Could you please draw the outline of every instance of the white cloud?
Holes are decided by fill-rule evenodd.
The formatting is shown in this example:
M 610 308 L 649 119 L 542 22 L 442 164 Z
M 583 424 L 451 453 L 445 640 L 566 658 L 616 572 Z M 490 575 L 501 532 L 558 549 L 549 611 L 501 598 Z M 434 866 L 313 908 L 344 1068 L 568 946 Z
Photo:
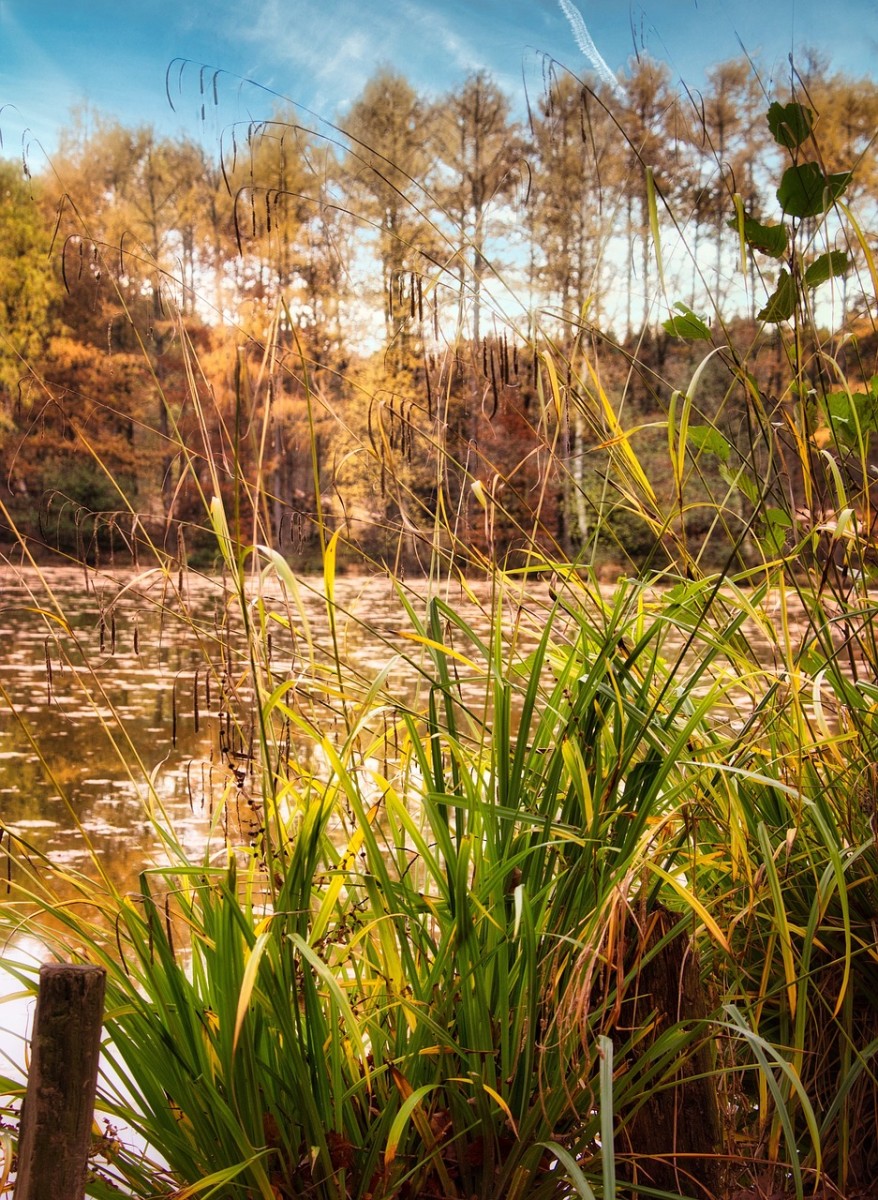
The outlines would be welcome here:
M 252 78 L 329 118 L 345 110 L 356 98 L 380 65 L 387 64 L 417 80 L 419 87 L 441 89 L 448 86 L 449 77 L 489 67 L 489 62 L 458 25 L 446 18 L 436 6 L 415 0 L 392 0 L 365 11 L 357 0 L 263 0 L 243 14 L 240 6 L 227 3 L 219 10 L 228 42 L 247 47 Z
M 397 24 L 386 10 L 378 10 L 364 18 L 362 7 L 353 0 L 336 0 L 330 3 L 318 3 L 313 0 L 264 0 L 243 13 L 239 5 L 227 4 L 223 10 L 224 34 L 231 44 L 246 45 L 251 59 L 247 72 L 254 80 L 330 117 L 359 93 L 379 63 L 395 59 L 399 41 Z
M 431 55 L 435 55 L 437 45 L 445 52 L 446 61 L 441 65 L 446 74 L 449 66 L 467 72 L 476 71 L 487 67 L 485 57 L 480 54 L 471 42 L 464 39 L 455 27 L 441 15 L 437 9 L 428 7 L 422 3 L 415 4 L 408 0 L 403 0 L 401 7 L 401 17 L 409 28 L 420 27 L 419 34 L 412 38 L 413 43 L 427 50 Z

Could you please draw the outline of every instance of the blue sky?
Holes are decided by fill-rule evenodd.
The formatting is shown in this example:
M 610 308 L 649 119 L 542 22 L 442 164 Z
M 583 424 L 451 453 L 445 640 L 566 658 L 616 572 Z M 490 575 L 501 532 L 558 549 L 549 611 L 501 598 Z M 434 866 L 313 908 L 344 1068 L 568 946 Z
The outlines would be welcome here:
M 510 92 L 522 94 L 522 75 L 537 89 L 544 54 L 579 72 L 587 66 L 556 0 L 238 0 L 0 0 L 0 107 L 3 154 L 18 155 L 24 135 L 34 156 L 40 141 L 50 153 L 73 107 L 85 103 L 128 124 L 150 123 L 169 133 L 212 134 L 228 121 L 268 115 L 272 96 L 237 79 L 250 79 L 330 119 L 344 111 L 379 64 L 400 68 L 417 87 L 437 95 L 473 70 L 486 67 Z M 878 0 L 580 0 L 578 6 L 601 55 L 617 71 L 636 50 L 666 60 L 675 75 L 697 88 L 708 65 L 740 54 L 739 39 L 768 69 L 785 64 L 790 51 L 816 45 L 849 74 L 875 76 L 878 59 Z M 224 69 L 218 81 L 220 108 L 200 124 L 199 68 L 191 66 L 172 72 L 171 89 L 177 111 L 171 111 L 164 89 L 167 67 L 179 58 Z

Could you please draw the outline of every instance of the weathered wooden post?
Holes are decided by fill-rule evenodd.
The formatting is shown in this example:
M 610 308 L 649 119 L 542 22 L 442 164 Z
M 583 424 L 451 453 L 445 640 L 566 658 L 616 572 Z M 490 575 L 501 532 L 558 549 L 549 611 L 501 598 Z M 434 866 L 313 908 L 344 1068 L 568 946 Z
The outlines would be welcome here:
M 26 1094 L 20 1122 L 17 1178 L 13 1200 L 84 1200 L 101 1040 L 106 973 L 102 967 L 88 965 L 48 964 L 41 967 Z

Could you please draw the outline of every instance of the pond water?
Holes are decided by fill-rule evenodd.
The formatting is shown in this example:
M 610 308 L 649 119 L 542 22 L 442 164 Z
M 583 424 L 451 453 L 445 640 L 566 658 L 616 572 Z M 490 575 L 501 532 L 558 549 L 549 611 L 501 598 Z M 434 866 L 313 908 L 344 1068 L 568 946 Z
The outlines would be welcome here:
M 0 565 L 0 815 L 4 829 L 65 867 L 87 871 L 94 856 L 119 888 L 131 890 L 143 865 L 161 858 L 161 846 L 149 817 L 159 805 L 186 851 L 200 859 L 209 838 L 215 804 L 234 782 L 235 755 L 246 762 L 246 733 L 230 728 L 228 708 L 248 708 L 239 680 L 244 668 L 233 659 L 241 647 L 239 608 L 224 581 L 191 573 L 171 577 L 155 572 L 85 572 L 77 568 L 19 569 Z M 365 689 L 394 656 L 412 650 L 399 631 L 409 626 L 396 591 L 384 578 L 340 577 L 334 586 L 338 615 L 336 636 L 344 658 Z M 279 676 L 318 678 L 332 657 L 322 578 L 300 579 L 298 600 L 288 627 L 273 619 L 273 657 Z M 466 599 L 467 617 L 486 631 L 487 619 L 476 604 Z M 315 701 L 315 720 L 333 720 L 329 709 Z M 226 702 L 234 688 L 238 705 Z
M 87 871 L 95 855 L 118 888 L 133 890 L 143 865 L 163 858 L 150 814 L 159 804 L 185 850 L 199 860 L 208 844 L 215 807 L 234 784 L 235 754 L 246 766 L 248 733 L 229 727 L 228 708 L 248 709 L 247 696 L 240 693 L 243 665 L 233 658 L 240 648 L 240 611 L 226 582 L 190 571 L 181 576 L 152 572 L 19 568 L 0 564 L 0 819 L 5 829 L 65 867 Z M 384 577 L 341 576 L 335 581 L 338 649 L 363 690 L 392 662 L 391 687 L 414 700 L 418 674 L 405 664 L 417 648 L 400 634 L 411 627 L 395 588 Z M 269 595 L 276 678 L 330 679 L 333 654 L 322 578 L 300 577 L 295 606 Z M 448 599 L 482 635 L 488 633 L 488 585 L 474 584 L 466 595 L 456 584 Z M 519 648 L 538 637 L 549 593 L 546 584 L 529 583 Z M 771 661 L 772 649 L 758 629 L 747 634 L 765 663 Z M 311 715 L 317 725 L 334 718 L 317 696 Z M 426 585 L 416 584 L 408 592 L 422 612 Z M 507 611 L 517 620 L 523 615 L 511 596 Z M 669 651 L 683 636 L 670 628 Z M 224 842 L 222 829 L 214 831 L 218 852 Z
M 210 760 L 214 735 L 208 713 L 196 732 L 193 722 L 176 717 L 173 710 L 191 702 L 200 654 L 196 631 L 182 619 L 174 598 L 148 579 L 124 593 L 125 579 L 88 577 L 82 571 L 58 569 L 38 574 L 7 569 L 0 578 L 0 688 L 0 810 L 6 828 L 65 866 L 82 868 L 93 851 L 123 888 L 134 881 L 134 863 L 151 855 L 155 841 L 147 819 L 148 775 L 186 840 L 203 836 L 203 820 L 188 798 L 193 761 Z M 210 601 L 208 591 L 199 599 L 202 619 L 209 619 Z

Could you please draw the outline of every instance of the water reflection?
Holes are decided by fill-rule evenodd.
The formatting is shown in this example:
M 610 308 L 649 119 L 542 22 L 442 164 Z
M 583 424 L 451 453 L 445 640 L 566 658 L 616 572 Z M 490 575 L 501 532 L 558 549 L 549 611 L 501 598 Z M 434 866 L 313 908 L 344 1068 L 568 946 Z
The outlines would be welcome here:
M 198 860 L 206 852 L 216 805 L 243 783 L 254 730 L 235 726 L 230 713 L 249 713 L 240 608 L 226 582 L 189 572 L 180 578 L 155 572 L 85 572 L 76 568 L 22 569 L 0 566 L 0 817 L 4 828 L 63 866 L 88 872 L 93 854 L 119 889 L 131 891 L 144 864 L 161 860 L 161 848 L 149 815 L 159 805 L 182 845 Z M 340 707 L 333 697 L 332 668 L 336 644 L 350 674 L 351 699 L 364 695 L 382 669 L 398 664 L 391 681 L 395 695 L 417 701 L 418 674 L 410 664 L 421 650 L 399 635 L 409 625 L 394 585 L 382 578 L 343 577 L 335 582 L 336 629 L 329 628 L 322 579 L 301 579 L 296 597 L 268 593 L 262 606 L 250 603 L 248 619 L 264 623 L 271 639 L 274 682 L 297 680 L 296 702 L 306 719 L 320 731 L 332 730 Z M 457 590 L 452 599 L 484 634 L 489 621 L 477 597 Z M 292 749 L 302 768 L 311 768 L 314 745 L 305 738 Z M 213 829 L 219 847 L 224 831 Z
M 211 758 L 213 738 L 209 713 L 196 730 L 191 716 L 196 672 L 203 662 L 196 628 L 181 619 L 180 608 L 157 580 L 126 589 L 126 577 L 85 576 L 78 570 L 53 569 L 42 574 L 5 567 L 0 574 L 0 811 L 5 828 L 50 855 L 57 864 L 82 866 L 93 851 L 121 886 L 131 883 L 132 854 L 147 858 L 156 846 L 147 818 L 150 778 L 184 836 L 202 834 L 204 821 L 189 804 L 186 781 L 192 759 Z M 194 600 L 200 621 L 208 621 L 214 601 L 207 586 Z
M 133 890 L 142 865 L 163 860 L 151 814 L 158 804 L 187 852 L 196 860 L 223 844 L 224 829 L 211 824 L 223 797 L 242 800 L 254 733 L 241 634 L 242 609 L 225 580 L 197 575 L 53 568 L 40 572 L 0 565 L 0 824 L 50 857 L 54 863 L 88 872 L 92 854 L 121 891 Z M 247 619 L 264 626 L 271 639 L 273 684 L 296 681 L 288 696 L 304 719 L 320 732 L 332 732 L 343 708 L 334 694 L 333 669 L 336 647 L 346 665 L 351 709 L 385 668 L 395 699 L 420 704 L 417 661 L 424 648 L 403 635 L 411 628 L 395 585 L 381 577 L 342 577 L 335 581 L 336 625 L 330 628 L 322 579 L 299 578 L 296 596 L 284 595 L 278 581 L 269 583 L 261 604 L 251 598 Z M 549 585 L 528 582 L 526 603 L 507 597 L 508 637 L 517 637 L 520 655 L 539 637 L 549 602 Z M 487 584 L 455 589 L 447 596 L 453 608 L 489 642 L 490 589 Z M 293 728 L 291 753 L 303 770 L 321 771 L 313 739 L 296 740 Z M 772 647 L 752 622 L 745 634 L 766 666 L 772 662 Z M 685 632 L 664 621 L 664 653 L 673 655 L 685 643 Z M 466 656 L 481 657 L 451 625 L 440 636 Z M 473 703 L 484 702 L 484 676 L 471 671 Z M 408 592 L 422 613 L 427 584 L 415 585 Z M 449 670 L 467 676 L 459 661 L 449 659 Z M 686 652 L 695 664 L 701 655 L 697 643 Z M 244 713 L 244 727 L 235 726 L 231 713 Z M 233 802 L 232 813 L 247 805 Z M 705 677 L 698 690 L 712 686 Z

